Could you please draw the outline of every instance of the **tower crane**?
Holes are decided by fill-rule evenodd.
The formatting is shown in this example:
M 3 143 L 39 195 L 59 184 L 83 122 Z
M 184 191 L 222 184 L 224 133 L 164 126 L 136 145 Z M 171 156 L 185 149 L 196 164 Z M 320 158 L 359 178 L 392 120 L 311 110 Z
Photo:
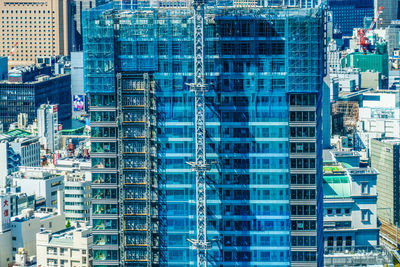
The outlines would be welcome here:
M 10 52 L 8 57 L 9 61 L 10 59 L 13 55 L 15 51 L 18 44 L 18 42 L 17 42 L 15 43 L 14 43 L 13 47 Z
M 372 29 L 374 27 L 380 16 L 383 12 L 384 7 L 382 6 L 380 6 L 378 10 L 377 16 L 372 20 L 371 24 L 367 30 L 366 32 L 365 29 L 359 29 L 358 32 L 358 43 L 363 51 L 364 55 L 369 49 L 370 42 L 368 39 L 367 35 Z
M 194 82 L 189 85 L 191 90 L 194 94 L 194 100 L 195 112 L 194 116 L 195 124 L 195 134 L 194 138 L 195 144 L 195 161 L 188 163 L 196 174 L 196 215 L 197 235 L 196 239 L 189 239 L 189 241 L 197 251 L 197 267 L 207 267 L 207 250 L 211 247 L 210 243 L 207 239 L 207 226 L 206 193 L 206 171 L 210 168 L 206 160 L 205 103 L 205 93 L 206 89 L 204 69 L 204 0 L 194 0 L 192 6 L 194 13 Z

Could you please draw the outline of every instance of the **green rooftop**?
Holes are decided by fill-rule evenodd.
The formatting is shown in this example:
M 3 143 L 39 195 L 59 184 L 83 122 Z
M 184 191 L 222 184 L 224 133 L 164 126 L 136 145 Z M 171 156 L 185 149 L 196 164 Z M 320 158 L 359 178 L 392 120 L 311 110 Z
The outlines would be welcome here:
M 326 173 L 324 172 L 329 172 L 333 173 L 334 172 L 338 172 L 343 171 L 338 167 L 340 166 L 323 166 L 323 172 Z
M 29 132 L 21 129 L 15 129 L 10 131 L 9 131 L 4 134 L 6 134 L 10 136 L 17 137 L 24 137 L 32 135 L 33 134 Z
M 350 182 L 348 177 L 346 176 L 324 176 L 323 179 L 323 190 L 324 198 L 349 198 L 350 196 Z
M 85 126 L 83 126 L 75 129 L 64 129 L 60 131 L 61 135 L 72 135 L 83 136 L 87 136 L 90 134 L 86 131 Z

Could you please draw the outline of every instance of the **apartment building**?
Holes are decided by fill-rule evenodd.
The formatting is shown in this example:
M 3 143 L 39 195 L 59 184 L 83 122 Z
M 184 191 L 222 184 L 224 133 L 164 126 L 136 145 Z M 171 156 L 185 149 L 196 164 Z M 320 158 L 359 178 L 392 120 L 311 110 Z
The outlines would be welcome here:
M 70 31 L 69 24 L 70 26 L 69 0 L 18 0 L 14 1 L 0 1 L 0 56 L 9 56 L 9 67 L 21 65 L 30 65 L 36 63 L 36 57 L 50 57 L 68 55 L 70 51 Z

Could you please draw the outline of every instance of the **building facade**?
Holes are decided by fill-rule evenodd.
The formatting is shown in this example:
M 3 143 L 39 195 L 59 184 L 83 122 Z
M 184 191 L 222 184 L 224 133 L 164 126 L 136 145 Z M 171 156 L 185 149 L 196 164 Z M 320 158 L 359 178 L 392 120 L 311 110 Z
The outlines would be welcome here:
M 66 176 L 65 183 L 64 191 L 65 197 L 65 212 L 66 220 L 71 222 L 76 221 L 84 221 L 88 222 L 90 219 L 90 209 L 91 205 L 90 192 L 91 194 L 90 185 L 90 181 L 86 181 L 81 175 L 73 175 L 71 174 Z M 97 194 L 94 198 L 101 198 Z
M 73 119 L 81 119 L 81 115 L 86 114 L 86 110 L 87 102 L 86 96 L 84 92 L 84 85 L 83 76 L 84 78 L 83 69 L 83 52 L 71 52 L 71 83 L 72 109 L 72 115 Z
M 36 234 L 37 265 L 40 266 L 73 266 L 88 267 L 92 266 L 92 250 L 93 238 L 91 228 L 83 227 L 77 228 L 73 227 L 67 229 L 55 232 L 47 231 L 43 231 Z
M 70 75 L 58 75 L 54 76 L 37 74 L 34 67 L 31 68 L 17 69 L 10 71 L 8 80 L 0 81 L 0 120 L 7 130 L 9 125 L 16 122 L 20 113 L 24 113 L 28 114 L 28 122 L 32 123 L 37 114 L 37 110 L 41 104 L 58 104 L 59 116 L 59 121 L 62 123 L 71 119 L 71 79 Z M 33 75 L 24 74 L 33 72 Z
M 209 91 L 206 97 L 207 160 L 214 163 L 207 174 L 209 185 L 207 192 L 208 240 L 218 240 L 209 251 L 210 259 L 218 265 L 240 265 L 323 266 L 322 215 L 322 206 L 321 105 L 321 94 L 324 63 L 323 59 L 324 13 L 318 9 L 258 9 L 214 8 L 207 8 L 207 19 L 204 27 L 205 57 L 205 73 Z M 106 241 L 93 247 L 94 266 L 143 266 L 147 265 L 196 266 L 196 252 L 186 240 L 193 238 L 196 228 L 195 176 L 186 162 L 193 161 L 193 135 L 193 96 L 187 85 L 193 78 L 193 26 L 191 9 L 150 9 L 125 12 L 112 10 L 108 5 L 84 13 L 84 69 L 85 89 L 88 94 L 91 123 L 92 195 L 99 194 L 110 197 L 92 198 L 93 239 L 106 235 Z M 290 189 L 295 192 L 296 198 L 291 198 Z M 307 239 L 307 243 L 294 241 Z
M 371 140 L 371 166 L 377 170 L 380 174 L 377 181 L 377 192 L 379 196 L 377 204 L 378 212 L 378 218 L 394 225 L 399 225 L 400 204 L 399 193 L 400 189 L 399 180 L 400 179 L 398 171 L 400 167 L 399 164 L 400 140 L 396 138 L 379 138 Z
M 8 67 L 35 64 L 37 57 L 49 56 L 68 55 L 70 50 L 69 29 L 70 21 L 69 8 L 69 1 L 65 0 L 56 0 L 34 1 L 19 0 L 11 2 L 4 1 L 0 3 L 0 30 L 0 56 L 10 57 Z
M 21 191 L 29 194 L 33 194 L 37 197 L 45 197 L 45 207 L 57 207 L 58 203 L 58 192 L 64 190 L 64 176 L 58 174 L 54 174 L 48 171 L 44 171 L 39 167 L 20 167 L 18 172 L 14 172 L 8 177 L 11 181 L 11 183 L 21 187 Z
M 366 251 L 372 255 L 375 254 L 375 261 L 380 251 L 379 246 L 379 232 L 377 212 L 377 189 L 376 185 L 378 172 L 372 168 L 355 168 L 346 163 L 332 162 L 324 162 L 324 234 L 325 240 L 324 244 L 325 250 L 324 260 L 326 265 L 330 266 L 344 264 L 356 265 L 357 259 L 363 263 L 367 263 L 367 257 L 357 254 L 360 250 Z M 376 264 L 378 261 L 372 262 L 368 261 L 369 264 Z
M 56 148 L 56 137 L 58 130 L 58 105 L 41 104 L 37 111 L 38 129 L 38 134 L 40 138 L 40 142 L 44 149 L 48 151 L 53 153 Z
M 354 28 L 365 28 L 364 23 L 365 17 L 370 17 L 371 19 L 374 15 L 374 0 L 328 0 L 328 10 L 332 13 L 332 18 L 333 28 L 339 31 L 344 35 L 348 36 L 352 36 Z
M 7 79 L 8 69 L 8 58 L 6 57 L 0 57 L 0 80 L 2 80 Z

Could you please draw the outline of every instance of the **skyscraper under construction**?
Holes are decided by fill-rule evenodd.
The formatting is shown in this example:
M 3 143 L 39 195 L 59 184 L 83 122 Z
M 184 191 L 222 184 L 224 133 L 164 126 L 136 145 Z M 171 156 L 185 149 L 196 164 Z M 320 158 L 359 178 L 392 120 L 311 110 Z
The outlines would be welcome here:
M 204 65 L 207 88 L 205 98 L 206 144 L 207 161 L 210 165 L 207 175 L 207 238 L 211 243 L 208 253 L 208 262 L 214 266 L 323 266 L 322 214 L 321 91 L 324 72 L 324 57 L 325 17 L 323 9 L 275 8 L 259 7 L 250 8 L 220 7 L 210 3 L 204 9 Z M 84 12 L 84 63 L 85 89 L 89 96 L 92 144 L 92 209 L 94 266 L 196 266 L 196 251 L 188 241 L 196 237 L 196 176 L 188 163 L 193 162 L 195 155 L 195 119 L 194 95 L 189 86 L 194 80 L 194 11 L 183 4 L 177 4 L 173 7 L 139 7 L 128 10 L 117 4 L 109 4 Z

